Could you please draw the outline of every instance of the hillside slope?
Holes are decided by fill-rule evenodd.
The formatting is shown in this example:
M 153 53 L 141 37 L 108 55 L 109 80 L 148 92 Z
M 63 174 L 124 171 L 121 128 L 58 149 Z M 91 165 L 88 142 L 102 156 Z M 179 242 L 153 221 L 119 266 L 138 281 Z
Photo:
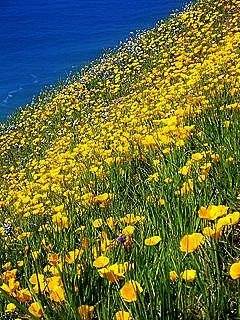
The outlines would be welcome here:
M 11 122 L 2 125 L 0 139 L 0 217 L 2 225 L 0 229 L 0 313 L 1 319 L 99 319 L 134 320 L 177 319 L 238 319 L 240 315 L 239 303 L 240 251 L 239 235 L 240 187 L 239 167 L 240 97 L 240 2 L 235 0 L 199 0 L 182 13 L 174 15 L 155 28 L 128 40 L 116 52 L 107 54 L 65 83 L 39 96 L 33 104 L 20 112 Z

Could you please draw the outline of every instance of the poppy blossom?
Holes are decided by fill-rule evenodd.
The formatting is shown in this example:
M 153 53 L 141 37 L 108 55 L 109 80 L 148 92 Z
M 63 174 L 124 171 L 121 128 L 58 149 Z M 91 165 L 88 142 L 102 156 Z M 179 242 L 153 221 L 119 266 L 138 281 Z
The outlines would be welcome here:
M 78 313 L 82 320 L 88 320 L 92 319 L 94 310 L 94 306 L 84 305 L 80 305 L 82 306 L 79 306 L 77 310 L 78 310 Z
M 194 234 L 186 235 L 181 239 L 180 244 L 180 250 L 184 252 L 189 253 L 194 252 L 199 246 L 199 245 L 204 243 L 204 236 L 200 233 L 192 233 Z
M 29 312 L 37 318 L 42 318 L 43 316 L 43 314 L 40 303 L 38 302 L 33 302 L 28 309 Z
M 132 281 L 127 281 L 124 285 L 120 290 L 120 294 L 123 300 L 127 302 L 132 302 L 136 301 L 138 297 L 138 293 L 141 293 L 143 290 L 141 286 L 137 281 L 131 280 Z
M 230 268 L 230 273 L 229 271 L 231 278 L 235 280 L 240 278 L 240 260 L 239 262 L 233 263 Z
M 150 246 L 154 246 L 160 242 L 161 241 L 161 237 L 159 236 L 155 236 L 148 238 L 144 240 L 145 245 Z
M 190 270 L 184 270 L 186 271 L 182 272 L 181 276 L 185 281 L 192 282 L 196 277 L 196 270 L 192 269 L 188 269 Z
M 129 312 L 125 311 L 118 311 L 117 313 L 116 311 L 115 318 L 113 319 L 118 320 L 131 320 L 132 318 L 131 314 Z
M 179 277 L 176 272 L 177 271 L 170 271 L 169 273 L 169 277 L 171 281 L 176 281 Z
M 214 220 L 227 214 L 228 208 L 227 206 L 221 205 L 215 206 L 217 205 L 211 205 L 207 208 L 205 207 L 201 207 L 198 212 L 200 218 L 203 218 L 209 220 Z
M 94 260 L 93 265 L 94 267 L 98 268 L 102 268 L 106 266 L 109 262 L 109 258 L 105 256 L 104 257 L 103 255 L 98 257 Z

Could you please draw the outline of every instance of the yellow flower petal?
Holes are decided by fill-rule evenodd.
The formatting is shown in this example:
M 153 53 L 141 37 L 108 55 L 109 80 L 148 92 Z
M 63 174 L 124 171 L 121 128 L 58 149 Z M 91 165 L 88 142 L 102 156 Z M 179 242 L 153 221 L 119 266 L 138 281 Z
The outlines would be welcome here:
M 102 268 L 106 266 L 109 262 L 110 261 L 108 257 L 104 256 L 100 256 L 96 258 L 93 263 L 93 266 L 97 268 Z
M 200 218 L 203 218 L 209 220 L 214 220 L 227 214 L 228 208 L 227 206 L 221 205 L 215 206 L 217 205 L 211 205 L 207 208 L 203 207 L 202 206 L 198 212 Z
M 9 303 L 6 308 L 5 311 L 7 313 L 11 313 L 15 311 L 16 309 L 16 305 L 13 303 Z
M 192 233 L 194 234 L 186 235 L 181 239 L 180 244 L 180 250 L 187 253 L 190 253 L 194 251 L 198 248 L 199 245 L 204 243 L 204 236 L 200 233 Z
M 41 306 L 39 302 L 33 302 L 28 309 L 28 311 L 36 317 L 38 318 L 42 318 L 43 317 L 43 313 L 41 309 Z
M 120 311 L 116 312 L 115 316 L 114 316 L 115 318 L 113 319 L 118 320 L 131 320 L 132 318 L 131 314 L 129 312 L 123 311 Z
M 160 242 L 161 241 L 161 237 L 159 236 L 155 236 L 148 238 L 144 240 L 145 245 L 150 246 L 154 246 Z
M 132 227 L 131 225 L 126 227 L 122 230 L 122 234 L 125 235 L 132 235 L 135 229 L 133 225 Z
M 206 236 L 214 238 L 216 240 L 220 237 L 222 232 L 221 228 L 212 229 L 211 227 L 205 227 L 203 230 L 203 234 Z
M 57 302 L 61 302 L 65 300 L 65 294 L 64 290 L 61 286 L 57 285 L 53 285 L 55 286 L 50 291 L 50 300 Z
M 190 270 L 185 270 L 181 275 L 181 276 L 185 281 L 192 282 L 196 277 L 196 270 L 192 269 L 188 269 Z
M 39 283 L 43 283 L 44 281 L 44 275 L 42 274 L 33 274 L 30 278 L 30 280 L 29 278 L 30 283 L 35 285 Z
M 170 271 L 169 273 L 169 277 L 171 281 L 175 281 L 179 278 L 176 272 L 174 271 Z
M 110 281 L 111 282 L 115 282 L 120 279 L 123 279 L 124 277 L 124 273 L 119 271 L 117 271 L 109 267 L 107 268 L 103 268 L 98 271 L 100 276 Z
M 80 305 L 82 306 L 79 306 L 77 310 L 78 310 L 78 313 L 82 320 L 88 320 L 92 319 L 94 310 L 94 306 L 84 305 Z
M 102 226 L 103 222 L 101 218 L 97 219 L 93 221 L 93 226 L 94 228 L 98 228 Z
M 230 272 L 229 272 L 232 279 L 235 279 L 233 280 L 240 278 L 240 260 L 239 262 L 233 263 L 230 268 Z
M 127 302 L 132 302 L 136 301 L 138 297 L 138 293 L 141 293 L 143 290 L 141 286 L 137 281 L 131 280 L 132 281 L 127 281 L 124 285 L 120 290 L 120 294 L 123 300 Z
M 216 228 L 219 229 L 225 226 L 233 225 L 238 223 L 240 218 L 240 213 L 236 211 L 231 214 L 226 215 L 225 217 L 221 218 L 218 220 Z

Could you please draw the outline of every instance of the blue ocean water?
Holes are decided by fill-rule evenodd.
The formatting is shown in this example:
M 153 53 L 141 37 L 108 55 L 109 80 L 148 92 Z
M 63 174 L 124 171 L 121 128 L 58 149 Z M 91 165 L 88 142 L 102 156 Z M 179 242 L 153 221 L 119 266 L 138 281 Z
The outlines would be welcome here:
M 0 122 L 5 120 L 20 107 L 31 101 L 45 86 L 54 85 L 58 81 L 66 78 L 68 74 L 95 59 L 108 48 L 113 48 L 126 39 L 130 33 L 152 27 L 160 20 L 166 18 L 174 11 L 182 9 L 186 2 L 182 0 L 40 0 L 36 1 L 30 0 L 0 0 Z

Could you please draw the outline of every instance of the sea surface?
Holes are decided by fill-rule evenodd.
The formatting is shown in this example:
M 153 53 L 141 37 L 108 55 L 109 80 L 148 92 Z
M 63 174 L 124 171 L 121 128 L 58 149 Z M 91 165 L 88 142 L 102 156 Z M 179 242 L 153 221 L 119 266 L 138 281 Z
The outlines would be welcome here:
M 131 32 L 138 30 L 144 30 L 155 26 L 157 22 L 167 17 L 174 12 L 183 10 L 188 1 L 180 0 L 23 0 L 0 0 L 0 122 L 5 121 L 14 112 L 31 101 L 44 88 L 55 84 L 60 80 L 66 79 L 68 75 L 100 56 L 106 50 L 118 46 L 120 42 L 128 38 Z

